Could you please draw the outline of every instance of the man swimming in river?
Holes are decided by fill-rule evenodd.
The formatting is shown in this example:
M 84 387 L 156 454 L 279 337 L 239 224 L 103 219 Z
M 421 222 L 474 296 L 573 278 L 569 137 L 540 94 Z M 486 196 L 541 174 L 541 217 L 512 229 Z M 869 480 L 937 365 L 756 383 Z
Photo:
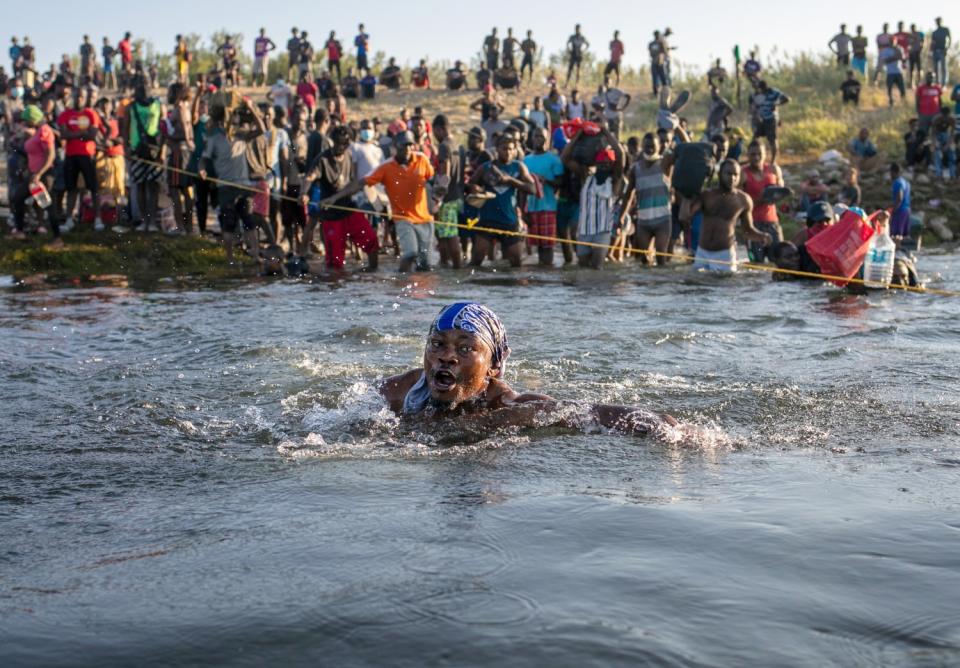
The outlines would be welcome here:
M 428 331 L 422 367 L 387 379 L 379 390 L 397 415 L 439 417 L 481 413 L 489 426 L 559 426 L 578 428 L 594 425 L 637 435 L 662 434 L 667 427 L 677 426 L 678 422 L 669 415 L 659 415 L 643 409 L 612 405 L 582 405 L 560 402 L 547 395 L 514 391 L 502 378 L 510 351 L 504 326 L 492 310 L 476 302 L 457 302 L 442 309 Z

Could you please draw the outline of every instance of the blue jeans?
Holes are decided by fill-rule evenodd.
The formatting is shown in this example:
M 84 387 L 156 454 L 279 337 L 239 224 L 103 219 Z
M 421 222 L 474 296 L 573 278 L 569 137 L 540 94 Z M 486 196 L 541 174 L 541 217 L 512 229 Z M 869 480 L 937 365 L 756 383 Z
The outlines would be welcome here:
M 669 85 L 668 79 L 664 65 L 660 64 L 655 64 L 651 63 L 651 72 L 653 91 L 655 95 L 658 92 L 661 86 Z
M 690 249 L 694 252 L 696 252 L 698 245 L 703 216 L 702 212 L 699 211 L 694 214 L 691 220 L 691 230 Z
M 937 82 L 941 85 L 946 85 L 947 80 L 946 54 L 945 50 L 939 49 L 934 49 L 932 54 L 934 66 L 934 71 Z
M 948 172 L 950 178 L 956 178 L 957 174 L 957 160 L 956 151 L 952 145 L 951 138 L 948 133 L 941 132 L 935 136 L 934 149 L 934 165 L 935 173 L 938 178 L 943 176 L 943 170 L 944 156 L 946 156 L 946 160 Z

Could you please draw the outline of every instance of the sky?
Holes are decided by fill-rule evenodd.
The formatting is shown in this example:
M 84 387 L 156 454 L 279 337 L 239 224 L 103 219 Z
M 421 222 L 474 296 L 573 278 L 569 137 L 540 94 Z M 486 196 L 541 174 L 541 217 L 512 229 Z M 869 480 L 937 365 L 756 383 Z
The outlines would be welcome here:
M 85 32 L 97 45 L 105 34 L 115 43 L 127 30 L 152 42 L 161 52 L 172 48 L 175 33 L 199 33 L 205 38 L 222 27 L 243 34 L 246 49 L 261 26 L 282 46 L 293 26 L 308 30 L 315 47 L 334 29 L 345 45 L 351 42 L 360 21 L 371 36 L 371 50 L 397 57 L 399 63 L 414 63 L 423 56 L 433 61 L 471 60 L 478 52 L 483 38 L 495 24 L 502 36 L 509 25 L 520 39 L 529 28 L 547 55 L 561 50 L 575 23 L 580 22 L 593 51 L 605 59 L 613 30 L 619 29 L 626 48 L 625 63 L 631 66 L 646 64 L 646 47 L 654 29 L 673 28 L 674 60 L 705 71 L 713 58 L 721 56 L 728 65 L 732 48 L 739 43 L 744 54 L 750 47 L 759 46 L 762 60 L 776 48 L 781 55 L 805 51 L 826 52 L 826 43 L 844 21 L 852 28 L 860 23 L 872 40 L 883 22 L 915 22 L 921 30 L 932 28 L 934 16 L 942 16 L 960 39 L 960 4 L 919 0 L 909 3 L 882 0 L 860 3 L 820 0 L 725 3 L 691 0 L 676 4 L 591 0 L 580 10 L 546 9 L 574 4 L 486 0 L 473 6 L 461 1 L 413 0 L 403 3 L 384 0 L 367 0 L 363 3 L 305 2 L 268 3 L 261 0 L 233 0 L 223 3 L 192 0 L 168 0 L 148 9 L 141 3 L 110 3 L 108 11 L 90 11 L 90 5 L 66 0 L 47 0 L 41 7 L 46 19 L 31 22 L 29 10 L 4 23 L 8 31 L 15 30 L 18 36 L 28 35 L 38 50 L 38 64 L 45 67 L 66 52 L 75 53 Z

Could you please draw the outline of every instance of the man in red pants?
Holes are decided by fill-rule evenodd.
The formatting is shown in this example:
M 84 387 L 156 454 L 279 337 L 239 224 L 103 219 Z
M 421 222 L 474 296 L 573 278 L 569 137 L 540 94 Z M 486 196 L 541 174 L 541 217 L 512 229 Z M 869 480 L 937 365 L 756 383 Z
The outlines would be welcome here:
M 346 242 L 348 238 L 368 255 L 368 271 L 375 271 L 378 266 L 378 244 L 376 234 L 366 216 L 361 213 L 346 211 L 337 207 L 354 208 L 354 204 L 350 196 L 343 196 L 329 203 L 329 207 L 319 207 L 320 201 L 338 193 L 355 179 L 353 159 L 349 150 L 351 140 L 349 129 L 342 125 L 334 128 L 330 134 L 332 145 L 319 155 L 307 176 L 306 180 L 310 185 L 308 197 L 310 218 L 306 235 L 311 238 L 316 222 L 320 222 L 326 253 L 326 265 L 328 269 L 342 270 L 344 265 Z

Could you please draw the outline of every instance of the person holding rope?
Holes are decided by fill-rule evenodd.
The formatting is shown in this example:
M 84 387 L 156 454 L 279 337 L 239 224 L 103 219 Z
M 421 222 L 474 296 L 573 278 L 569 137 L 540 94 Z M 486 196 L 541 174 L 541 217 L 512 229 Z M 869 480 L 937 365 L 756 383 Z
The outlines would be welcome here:
M 383 185 L 390 203 L 401 255 L 399 269 L 401 273 L 409 272 L 415 265 L 419 271 L 430 271 L 430 253 L 433 237 L 433 221 L 428 210 L 427 183 L 434 175 L 434 168 L 423 154 L 415 151 L 416 141 L 411 131 L 404 131 L 397 134 L 394 139 L 395 156 L 383 163 L 365 178 L 358 178 L 342 189 L 316 203 L 319 208 L 344 208 L 339 202 L 357 193 L 365 186 Z
M 252 184 L 250 179 L 247 155 L 248 144 L 265 133 L 264 122 L 249 100 L 244 98 L 243 105 L 232 111 L 228 120 L 225 107 L 219 104 L 210 108 L 211 129 L 206 139 L 203 157 L 203 165 L 199 173 L 201 179 L 205 181 L 210 173 L 217 174 L 218 186 L 219 219 L 222 232 L 222 239 L 229 264 L 234 264 L 233 252 L 238 222 L 242 222 L 249 251 L 254 260 L 259 260 L 259 244 L 257 238 L 258 222 L 251 213 Z
M 376 235 L 367 217 L 362 213 L 353 210 L 353 201 L 349 195 L 345 195 L 331 202 L 338 208 L 318 206 L 320 201 L 344 190 L 357 176 L 357 169 L 350 149 L 351 137 L 349 127 L 340 125 L 333 128 L 329 136 L 331 144 L 315 160 L 305 178 L 308 190 L 301 197 L 302 203 L 309 206 L 310 219 L 304 234 L 304 245 L 309 248 L 315 226 L 319 222 L 326 252 L 325 259 L 327 268 L 336 271 L 343 270 L 347 238 L 358 246 L 367 256 L 368 262 L 367 271 L 377 271 L 379 246 Z

